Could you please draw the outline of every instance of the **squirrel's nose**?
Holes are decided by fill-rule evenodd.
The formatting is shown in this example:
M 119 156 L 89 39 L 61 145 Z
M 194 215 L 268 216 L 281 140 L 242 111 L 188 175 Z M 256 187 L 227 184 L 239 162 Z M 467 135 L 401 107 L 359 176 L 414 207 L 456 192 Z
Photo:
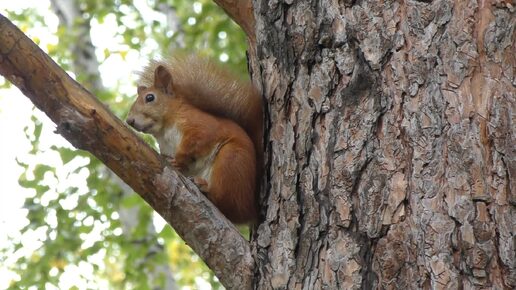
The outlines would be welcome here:
M 127 118 L 126 121 L 126 123 L 132 127 L 134 127 L 135 121 L 135 119 L 133 118 Z

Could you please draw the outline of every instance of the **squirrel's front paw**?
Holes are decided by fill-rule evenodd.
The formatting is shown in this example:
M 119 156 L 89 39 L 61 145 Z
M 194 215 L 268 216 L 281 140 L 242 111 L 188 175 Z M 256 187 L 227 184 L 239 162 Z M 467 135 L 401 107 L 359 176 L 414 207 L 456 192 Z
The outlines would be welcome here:
M 194 177 L 193 181 L 194 181 L 195 185 L 196 184 L 200 191 L 204 192 L 208 192 L 208 183 L 206 179 L 198 177 Z
M 174 165 L 175 161 L 175 158 L 171 156 L 166 155 L 162 155 L 165 160 L 173 165 Z
M 172 166 L 180 171 L 183 169 L 181 165 L 177 162 L 176 158 L 175 158 L 171 156 L 163 155 L 164 157 Z

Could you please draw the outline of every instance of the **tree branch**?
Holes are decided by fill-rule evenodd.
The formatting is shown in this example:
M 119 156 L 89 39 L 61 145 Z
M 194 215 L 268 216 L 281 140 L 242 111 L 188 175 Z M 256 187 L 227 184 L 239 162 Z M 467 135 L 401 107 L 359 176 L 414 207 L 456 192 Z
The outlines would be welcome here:
M 251 44 L 255 44 L 255 17 L 254 17 L 252 1 L 250 0 L 214 0 L 214 2 L 224 10 L 244 31 L 248 37 Z
M 227 288 L 250 288 L 254 262 L 247 242 L 236 229 L 198 190 L 191 182 L 175 171 L 166 166 L 166 162 L 152 149 L 139 138 L 90 93 L 66 74 L 57 64 L 5 17 L 0 14 L 0 73 L 21 90 L 38 108 L 46 113 L 57 125 L 57 131 L 76 147 L 90 152 L 103 162 L 143 198 L 163 217 L 208 265 Z

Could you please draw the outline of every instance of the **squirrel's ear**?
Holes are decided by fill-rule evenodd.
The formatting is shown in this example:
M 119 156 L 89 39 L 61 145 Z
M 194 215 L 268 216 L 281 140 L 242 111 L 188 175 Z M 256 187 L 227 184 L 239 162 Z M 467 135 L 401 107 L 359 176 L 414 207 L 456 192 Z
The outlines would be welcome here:
M 172 89 L 172 85 L 173 81 L 171 75 L 165 67 L 161 65 L 160 65 L 156 68 L 154 78 L 154 86 L 162 90 L 166 93 L 171 94 L 173 93 Z
M 147 87 L 143 86 L 139 86 L 138 85 L 137 90 L 138 95 L 140 95 L 143 91 L 147 89 Z

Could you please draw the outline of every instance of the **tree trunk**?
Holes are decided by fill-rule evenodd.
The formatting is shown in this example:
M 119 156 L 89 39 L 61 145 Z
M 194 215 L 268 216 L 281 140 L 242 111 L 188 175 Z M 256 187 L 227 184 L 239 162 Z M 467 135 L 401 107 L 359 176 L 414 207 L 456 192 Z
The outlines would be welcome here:
M 267 100 L 266 156 L 268 160 L 262 210 L 264 220 L 257 230 L 253 244 L 256 267 L 255 287 L 259 289 L 373 289 L 378 288 L 401 289 L 462 289 L 481 288 L 510 289 L 516 287 L 516 266 L 514 242 L 516 189 L 515 118 L 515 16 L 510 1 L 384 1 L 313 1 L 255 1 L 257 68 L 253 77 L 263 84 L 263 93 Z
M 251 66 L 255 83 L 261 84 L 266 101 L 266 170 L 262 199 L 262 220 L 252 240 L 255 263 L 255 288 L 270 289 L 436 288 L 440 289 L 481 288 L 510 289 L 516 287 L 516 263 L 514 244 L 516 189 L 515 124 L 515 20 L 513 6 L 507 1 L 454 1 L 383 1 L 380 6 L 376 2 L 343 0 L 308 3 L 300 1 L 254 1 L 254 17 L 247 17 L 247 9 L 226 9 L 249 33 Z M 180 232 L 229 288 L 247 288 L 252 267 L 248 245 L 191 184 L 163 165 L 163 161 L 41 53 L 0 16 L 0 72 L 15 84 L 58 124 L 58 131 L 77 146 L 91 151 L 137 191 Z M 235 1 L 217 1 L 224 5 Z M 136 179 L 135 171 L 143 174 Z

